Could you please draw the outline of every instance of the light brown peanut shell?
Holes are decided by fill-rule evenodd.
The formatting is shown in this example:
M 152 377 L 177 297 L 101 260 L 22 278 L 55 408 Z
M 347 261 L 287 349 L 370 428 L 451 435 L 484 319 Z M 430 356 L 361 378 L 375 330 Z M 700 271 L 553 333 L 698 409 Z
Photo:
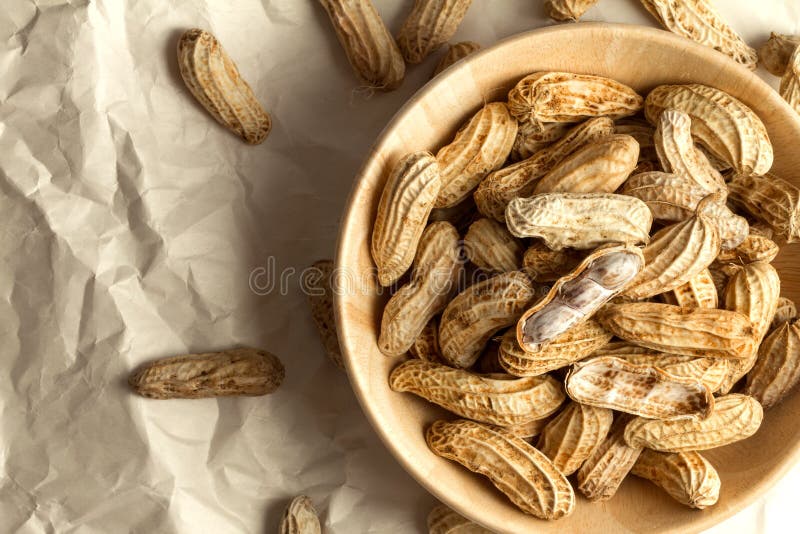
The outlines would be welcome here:
M 522 243 L 509 233 L 505 226 L 492 219 L 480 218 L 471 225 L 464 238 L 464 250 L 468 259 L 477 266 L 488 273 L 494 273 L 507 272 L 519 269 L 524 248 Z
M 623 295 L 636 299 L 646 298 L 678 288 L 689 281 L 709 266 L 720 253 L 720 240 L 718 231 L 712 219 L 706 215 L 708 206 L 716 202 L 710 197 L 700 202 L 696 215 L 685 221 L 668 226 L 654 234 L 650 242 L 643 250 L 646 265 L 625 291 Z
M 319 0 L 327 12 L 338 38 L 355 73 L 364 85 L 374 90 L 387 91 L 395 89 L 402 83 L 405 73 L 405 63 L 397 45 L 374 6 L 371 0 Z
M 664 85 L 656 87 L 648 95 L 644 106 L 646 118 L 655 125 L 659 116 L 665 109 L 674 109 L 688 114 L 691 119 L 691 132 L 695 139 L 715 156 L 723 160 L 738 172 L 745 174 L 753 173 L 760 174 L 766 173 L 772 166 L 774 156 L 771 144 L 764 125 L 757 115 L 741 102 L 728 94 L 715 88 L 698 84 Z
M 524 122 L 519 125 L 518 131 L 510 157 L 512 161 L 517 162 L 529 158 L 540 151 L 546 148 L 565 136 L 569 130 L 575 126 L 570 123 L 550 123 L 534 124 L 530 122 Z
M 756 51 L 743 40 L 721 17 L 709 0 L 641 0 L 642 4 L 659 22 L 663 27 L 677 34 L 714 49 L 729 56 L 735 61 L 752 70 L 756 68 L 758 57 Z
M 694 358 L 686 362 L 678 362 L 665 365 L 655 365 L 664 371 L 674 376 L 692 379 L 699 381 L 708 387 L 710 391 L 714 392 L 718 391 L 727 378 L 730 370 L 734 364 L 732 360 L 721 358 Z
M 409 351 L 413 356 L 421 360 L 431 362 L 441 362 L 441 352 L 438 339 L 439 320 L 435 317 L 430 319 L 412 345 Z
M 303 286 L 306 290 L 308 303 L 311 310 L 312 319 L 317 329 L 325 351 L 329 359 L 340 369 L 344 368 L 336 327 L 333 306 L 333 300 L 332 277 L 334 269 L 334 264 L 332 260 L 318 260 L 304 274 Z
M 433 76 L 436 76 L 452 65 L 481 49 L 481 45 L 475 42 L 469 41 L 463 41 L 449 46 L 447 53 L 441 58 L 434 71 Z
M 798 113 L 800 113 L 800 47 L 797 47 L 790 58 L 788 66 L 782 77 L 779 91 L 782 98 Z
M 632 175 L 623 185 L 620 190 L 621 194 L 632 196 L 644 201 L 652 211 L 654 219 L 669 222 L 681 222 L 693 216 L 700 201 L 707 196 L 708 192 L 684 177 L 659 171 L 652 171 Z
M 666 453 L 644 449 L 631 470 L 631 474 L 648 480 L 661 488 L 674 499 L 680 503 L 693 508 L 702 509 L 714 505 L 718 501 L 721 484 L 719 476 L 716 470 L 706 459 L 696 452 Z
M 766 70 L 775 76 L 782 77 L 786 71 L 792 54 L 800 45 L 800 36 L 784 35 L 772 32 L 769 39 L 758 51 L 759 59 Z
M 607 409 L 584 405 L 575 402 L 571 402 L 556 415 L 544 428 L 538 439 L 537 448 L 552 460 L 556 468 L 566 476 L 572 475 L 605 439 L 613 422 L 613 412 Z
M 745 357 L 733 362 L 727 376 L 720 386 L 720 392 L 724 394 L 729 392 L 737 382 L 749 372 L 755 364 L 758 356 L 758 347 L 769 328 L 776 311 L 780 292 L 780 278 L 774 267 L 767 263 L 752 263 L 736 269 L 729 279 L 725 292 L 725 308 L 742 313 L 750 319 L 754 331 L 755 343 Z
M 488 340 L 499 330 L 516 322 L 535 295 L 535 290 L 529 278 L 522 272 L 515 271 L 498 275 L 487 280 L 473 285 L 464 290 L 448 304 L 440 320 L 439 341 L 443 357 L 448 363 L 457 367 L 466 368 L 474 364 Z
M 553 370 L 562 368 L 589 356 L 598 348 L 606 344 L 611 339 L 612 334 L 606 330 L 596 321 L 592 319 L 588 319 L 554 338 L 547 344 L 533 352 L 528 352 L 521 348 L 517 340 L 516 329 L 511 329 L 503 336 L 498 353 L 499 362 L 505 371 L 512 375 L 519 376 L 537 376 Z
M 542 519 L 558 519 L 571 514 L 574 508 L 575 498 L 572 487 L 564 475 L 560 473 L 546 456 L 525 441 L 506 432 L 466 420 L 448 422 L 439 420 L 426 431 L 426 441 L 433 452 L 440 456 L 457 462 L 474 472 L 484 475 L 520 509 Z
M 616 134 L 623 134 L 631 136 L 636 140 L 640 147 L 639 158 L 639 164 L 646 162 L 652 163 L 658 161 L 657 154 L 655 150 L 654 140 L 655 128 L 642 118 L 630 117 L 615 121 L 614 130 Z
M 493 102 L 486 105 L 480 110 L 464 125 L 458 131 L 452 141 L 437 152 L 436 157 L 439 164 L 442 182 L 442 187 L 435 205 L 440 208 L 454 206 L 469 196 L 482 180 L 491 172 L 500 168 L 507 158 L 510 152 L 517 134 L 517 122 L 509 113 L 508 107 L 503 102 Z
M 432 509 L 427 518 L 428 534 L 493 534 L 492 532 L 470 521 L 443 504 L 439 504 Z
M 414 4 L 397 36 L 397 43 L 405 60 L 410 64 L 417 64 L 423 61 L 427 56 L 449 40 L 454 35 L 467 12 L 473 0 L 414 0 Z
M 722 176 L 711 164 L 703 153 L 696 149 L 692 136 L 690 116 L 684 112 L 672 109 L 666 109 L 657 117 L 657 125 L 654 137 L 654 143 L 658 158 L 665 172 L 676 174 L 685 178 L 709 193 L 720 191 L 725 191 L 725 182 Z
M 771 226 L 776 233 L 791 243 L 800 239 L 800 189 L 788 182 L 776 176 L 769 174 L 765 176 L 753 175 L 744 175 L 736 176 L 728 185 L 730 191 L 729 199 L 732 204 Z
M 587 10 L 597 3 L 598 0 L 546 0 L 545 7 L 549 16 L 555 20 L 560 21 L 578 21 Z
M 390 374 L 389 383 L 393 391 L 412 393 L 440 406 L 457 415 L 473 420 L 499 426 L 519 425 L 549 416 L 556 411 L 565 399 L 560 383 L 550 376 L 516 378 L 503 375 L 479 375 L 439 364 L 413 359 L 400 364 Z
M 271 129 L 271 118 L 258 101 L 249 85 L 241 76 L 236 65 L 211 33 L 198 29 L 189 29 L 179 39 L 177 52 L 180 74 L 191 93 L 218 122 L 240 137 L 248 144 L 259 144 L 265 140 Z
M 315 509 L 312 502 L 309 497 L 302 495 L 294 498 L 287 507 L 282 517 L 279 530 L 279 534 L 321 534 L 321 526 Z
M 378 268 L 378 278 L 381 285 L 388 286 L 398 280 L 412 264 L 419 241 L 426 226 L 427 220 L 441 187 L 441 182 L 438 164 L 429 152 L 418 152 L 407 155 L 396 163 L 392 168 L 381 195 L 372 234 L 371 247 L 371 254 Z
M 622 134 L 613 134 L 586 144 L 559 163 L 537 182 L 534 194 L 554 192 L 583 193 L 612 193 L 618 189 L 636 167 L 639 155 L 639 145 L 633 137 Z
M 529 441 L 533 438 L 539 435 L 544 428 L 551 420 L 552 416 L 545 418 L 531 421 L 523 424 L 504 427 L 504 430 L 512 434 L 513 435 Z
M 429 321 L 444 309 L 456 289 L 462 266 L 460 255 L 459 235 L 453 226 L 445 222 L 437 222 L 428 226 L 423 233 L 416 256 L 411 281 L 400 288 L 390 299 L 384 308 L 378 342 L 379 349 L 388 356 L 400 356 L 411 348 Z
M 730 394 L 716 399 L 714 410 L 706 419 L 686 419 L 666 421 L 654 419 L 636 418 L 627 424 L 624 435 L 625 441 L 631 447 L 645 447 L 664 452 L 685 452 L 711 449 L 723 446 L 749 437 L 757 431 L 763 418 L 763 409 L 757 400 L 750 396 L 738 394 Z
M 566 385 L 567 394 L 575 401 L 587 405 L 611 409 L 648 418 L 669 419 L 682 419 L 696 416 L 705 417 L 713 410 L 714 402 L 711 390 L 701 382 L 693 379 L 673 376 L 657 368 L 647 365 L 637 365 L 620 358 L 605 356 L 576 363 L 567 376 Z
M 764 408 L 769 408 L 779 403 L 800 381 L 800 324 L 796 321 L 786 321 L 779 325 L 763 342 L 759 350 L 759 355 L 754 367 L 747 376 L 747 383 L 743 393 L 752 396 L 760 402 Z
M 617 416 L 606 438 L 592 453 L 577 472 L 578 489 L 591 502 L 605 501 L 613 497 L 619 486 L 630 471 L 642 451 L 640 447 L 629 447 L 624 439 L 625 426 L 630 419 L 630 415 L 622 414 Z
M 537 72 L 521 79 L 508 95 L 508 103 L 512 114 L 521 122 L 528 121 L 534 123 L 561 122 L 577 122 L 590 117 L 606 116 L 615 119 L 633 115 L 642 108 L 643 100 L 632 88 L 605 77 L 564 72 Z
M 564 276 L 577 267 L 582 259 L 581 255 L 575 251 L 570 249 L 564 249 L 556 251 L 552 250 L 540 241 L 535 241 L 526 250 L 523 256 L 523 268 L 528 275 L 535 281 L 540 282 L 552 282 Z
M 629 303 L 608 305 L 599 312 L 598 317 L 602 325 L 618 337 L 642 346 L 669 353 L 698 357 L 746 358 L 755 343 L 753 327 L 747 316 L 738 312 L 700 308 L 683 308 L 666 304 L 646 302 Z
M 795 303 L 791 300 L 784 297 L 780 297 L 778 303 L 775 314 L 771 323 L 770 330 L 774 330 L 783 323 L 796 319 L 798 315 L 797 309 Z
M 494 172 L 487 176 L 480 184 L 474 195 L 476 204 L 480 212 L 499 221 L 505 221 L 505 209 L 511 200 L 518 197 L 526 197 L 532 194 L 538 180 L 556 165 L 575 151 L 591 142 L 612 134 L 614 126 L 612 121 L 606 117 L 596 117 L 573 127 L 560 139 L 527 159 Z M 547 129 L 549 125 L 543 125 L 541 129 Z M 525 128 L 528 123 L 523 123 L 521 128 Z
M 727 250 L 721 250 L 715 261 L 720 264 L 744 264 L 760 262 L 771 263 L 779 253 L 779 246 L 773 241 L 767 237 L 750 233 L 737 247 Z
M 530 198 L 517 198 L 511 201 L 506 210 L 506 222 L 511 234 L 520 237 L 540 237 L 553 251 L 569 247 L 582 250 L 591 249 L 610 243 L 624 243 L 628 244 L 647 243 L 652 222 L 652 215 L 646 204 L 638 199 L 628 196 L 603 193 L 546 193 Z
M 599 249 L 586 257 L 576 269 L 556 282 L 546 296 L 525 312 L 517 323 L 517 340 L 521 348 L 529 352 L 539 351 L 545 345 L 590 318 L 600 307 L 623 291 L 642 269 L 644 265 L 644 259 L 640 249 L 630 244 Z
M 718 293 L 710 272 L 708 269 L 704 269 L 685 284 L 676 288 L 671 292 L 662 294 L 666 303 L 686 307 L 717 308 L 719 303 Z
M 220 352 L 184 355 L 157 360 L 144 365 L 130 376 L 129 384 L 135 392 L 142 396 L 156 399 L 201 398 L 228 396 L 259 396 L 274 392 L 281 384 L 285 375 L 285 369 L 279 358 L 268 352 L 252 348 L 238 348 Z

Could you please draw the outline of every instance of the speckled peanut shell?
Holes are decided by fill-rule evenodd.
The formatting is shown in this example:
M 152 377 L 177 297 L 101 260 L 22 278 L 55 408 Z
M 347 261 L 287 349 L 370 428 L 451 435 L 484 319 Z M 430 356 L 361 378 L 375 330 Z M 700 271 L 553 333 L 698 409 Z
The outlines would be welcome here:
M 589 143 L 607 136 L 613 133 L 613 121 L 606 117 L 596 117 L 573 127 L 558 140 L 551 145 L 537 152 L 529 158 L 491 173 L 481 182 L 474 194 L 476 204 L 480 212 L 499 221 L 505 221 L 505 210 L 509 202 L 515 198 L 531 196 L 538 180 L 560 162 Z M 543 125 L 540 129 L 547 129 L 549 125 Z M 519 129 L 527 128 L 524 122 Z
M 594 502 L 604 501 L 612 498 L 642 452 L 642 447 L 629 447 L 624 439 L 625 426 L 630 419 L 629 415 L 621 414 L 616 417 L 606 438 L 592 453 L 577 472 L 578 489 L 589 501 Z
M 759 350 L 759 355 L 754 367 L 747 376 L 747 381 L 744 393 L 752 396 L 762 403 L 764 408 L 769 408 L 779 403 L 800 381 L 800 324 L 796 321 L 784 321 L 763 341 Z
M 553 461 L 556 468 L 565 475 L 569 476 L 574 473 L 600 444 L 605 440 L 613 420 L 613 413 L 610 409 L 600 408 L 571 402 L 556 415 L 544 428 L 539 437 L 536 447 Z
M 663 27 L 677 34 L 714 49 L 729 56 L 735 61 L 752 70 L 756 68 L 758 57 L 756 51 L 751 47 L 725 22 L 714 8 L 713 3 L 708 0 L 640 0 L 646 9 L 656 18 Z
M 550 146 L 564 137 L 570 129 L 576 126 L 570 123 L 546 123 L 536 124 L 528 122 L 524 122 L 519 125 L 517 136 L 510 157 L 513 162 L 518 162 L 529 158 L 540 151 Z
M 439 504 L 432 509 L 428 515 L 427 520 L 428 534 L 493 534 L 492 532 L 470 521 L 443 504 Z
M 636 167 L 639 155 L 639 144 L 633 137 L 622 134 L 613 134 L 586 144 L 559 163 L 537 182 L 534 194 L 554 192 L 583 193 L 612 193 L 618 189 Z
M 433 73 L 433 78 L 449 67 L 468 56 L 480 50 L 481 46 L 480 44 L 472 41 L 463 41 L 449 46 L 447 52 L 442 56 Z
M 571 272 L 583 259 L 581 254 L 571 249 L 552 250 L 540 241 L 534 241 L 525 251 L 522 262 L 524 271 L 534 280 L 538 282 L 552 282 Z
M 698 357 L 719 357 L 739 359 L 746 358 L 755 344 L 753 327 L 748 317 L 741 313 L 727 310 L 696 308 L 683 308 L 667 304 L 647 302 L 611 304 L 603 308 L 597 316 L 602 325 L 618 337 L 645 347 L 669 353 Z
M 666 303 L 686 307 L 717 308 L 719 303 L 719 295 L 709 270 L 705 268 L 686 283 L 662 295 Z
M 643 100 L 633 89 L 621 83 L 604 77 L 564 72 L 538 72 L 527 76 L 518 82 L 508 95 L 508 103 L 512 114 L 521 122 L 527 121 L 535 123 L 558 122 L 576 122 L 591 117 L 605 116 L 616 119 L 632 115 L 642 108 Z
M 417 64 L 423 61 L 427 56 L 445 43 L 454 35 L 467 12 L 473 0 L 414 0 L 413 6 L 397 36 L 397 43 L 405 60 L 410 64 Z
M 511 375 L 520 376 L 537 376 L 553 370 L 560 369 L 589 356 L 598 348 L 606 344 L 611 339 L 612 334 L 606 330 L 596 321 L 592 319 L 588 319 L 554 338 L 547 344 L 532 352 L 525 351 L 518 345 L 516 329 L 511 329 L 503 336 L 498 353 L 498 360 L 503 369 Z
M 521 266 L 521 260 L 524 248 L 522 242 L 510 234 L 505 226 L 492 219 L 482 218 L 471 224 L 464 238 L 463 248 L 468 259 L 479 268 L 488 273 L 498 273 L 518 270 Z
M 450 422 L 440 420 L 435 422 L 426 432 L 426 440 L 431 450 L 438 455 L 457 462 L 474 472 L 484 475 L 520 509 L 542 519 L 558 519 L 572 513 L 575 503 L 575 496 L 571 485 L 546 456 L 525 441 L 506 432 L 466 420 Z
M 436 157 L 439 164 L 442 182 L 442 187 L 436 202 L 436 207 L 440 208 L 453 206 L 466 199 L 487 175 L 501 167 L 510 153 L 517 133 L 517 121 L 510 115 L 507 105 L 501 102 L 493 102 L 486 105 L 480 110 L 464 125 L 458 131 L 452 141 L 437 152 Z
M 686 283 L 709 266 L 720 253 L 720 240 L 718 230 L 712 219 L 706 215 L 706 207 L 715 201 L 709 197 L 699 203 L 696 215 L 685 221 L 668 226 L 657 232 L 643 251 L 646 265 L 625 291 L 623 295 L 636 299 L 646 298 L 675 289 Z
M 506 222 L 510 232 L 517 237 L 537 237 L 542 239 L 550 249 L 559 250 L 569 247 L 582 250 L 593 249 L 608 243 L 624 243 L 628 244 L 647 243 L 652 222 L 652 215 L 646 204 L 638 199 L 629 196 L 603 193 L 546 193 L 530 198 L 517 198 L 511 201 L 506 210 Z
M 415 259 L 411 281 L 400 288 L 389 300 L 384 309 L 382 316 L 378 347 L 386 356 L 400 356 L 409 350 L 430 320 L 444 309 L 457 287 L 459 277 L 463 267 L 460 255 L 459 235 L 453 226 L 445 222 L 437 222 L 428 226 L 423 233 Z
M 780 279 L 778 273 L 772 265 L 767 263 L 752 263 L 737 269 L 735 273 L 731 276 L 725 289 L 724 302 L 726 309 L 742 313 L 750 319 L 753 328 L 755 343 L 748 353 L 742 358 L 733 363 L 726 378 L 720 386 L 720 391 L 724 394 L 729 392 L 735 384 L 751 370 L 755 364 L 758 356 L 758 347 L 767 333 L 776 312 L 780 293 Z
M 446 362 L 457 367 L 466 368 L 474 364 L 487 342 L 497 331 L 516 322 L 535 295 L 535 290 L 529 278 L 523 272 L 515 271 L 508 273 L 504 273 L 473 285 L 464 290 L 448 304 L 440 320 L 439 339 L 442 355 Z
M 720 447 L 749 437 L 757 431 L 763 418 L 763 410 L 761 404 L 752 397 L 738 393 L 716 398 L 714 409 L 709 416 L 703 419 L 696 418 L 666 421 L 655 419 L 636 418 L 626 425 L 624 436 L 625 442 L 631 447 L 645 447 L 664 452 L 682 452 L 704 450 Z
M 319 0 L 327 12 L 339 40 L 356 75 L 364 85 L 374 90 L 387 91 L 397 88 L 402 82 L 405 74 L 405 63 L 397 45 L 374 6 L 371 0 Z
M 689 114 L 673 109 L 666 109 L 657 117 L 654 138 L 655 149 L 662 167 L 666 172 L 675 174 L 688 180 L 693 184 L 710 193 L 721 191 L 726 191 L 724 178 L 711 164 L 703 153 L 696 148 L 692 135 L 691 126 L 692 122 Z
M 623 359 L 610 356 L 604 356 L 576 363 L 568 375 L 566 382 L 566 392 L 574 401 L 593 406 L 611 409 L 643 417 L 662 419 L 681 419 L 695 417 L 705 417 L 713 411 L 714 401 L 711 390 L 701 382 L 693 379 L 673 376 L 656 367 L 633 364 Z
M 560 21 L 578 21 L 587 10 L 597 3 L 598 0 L 546 0 L 545 7 L 549 16 L 555 20 Z
M 729 200 L 734 206 L 746 212 L 772 227 L 776 233 L 791 243 L 800 239 L 800 189 L 777 176 L 769 174 L 765 176 L 753 175 L 738 175 L 728 183 L 729 191 Z
M 321 528 L 317 513 L 309 497 L 302 495 L 294 498 L 287 507 L 283 515 L 280 525 L 279 534 L 321 534 Z
M 758 54 L 760 61 L 767 71 L 774 75 L 779 77 L 783 76 L 787 69 L 791 57 L 793 53 L 800 45 L 800 36 L 785 35 L 772 32 L 768 41 L 758 49 Z
M 648 480 L 664 490 L 667 494 L 678 502 L 691 508 L 702 509 L 717 503 L 721 485 L 719 476 L 715 468 L 703 457 L 698 453 L 693 451 L 676 453 L 666 453 L 644 449 L 631 470 L 631 474 Z
M 481 375 L 435 363 L 414 359 L 398 365 L 390 374 L 389 383 L 393 391 L 412 393 L 457 415 L 476 421 L 499 426 L 519 425 L 549 416 L 557 410 L 564 400 L 565 396 L 558 381 L 547 375 L 536 377 L 517 378 L 504 375 Z
M 655 125 L 661 113 L 668 108 L 687 113 L 691 119 L 691 131 L 696 141 L 702 145 L 714 155 L 729 164 L 738 172 L 747 174 L 752 173 L 763 174 L 771 168 L 773 160 L 773 150 L 764 125 L 757 115 L 741 102 L 723 91 L 708 86 L 697 84 L 665 85 L 656 87 L 648 95 L 644 106 L 646 118 Z
M 142 396 L 157 399 L 198 398 L 229 396 L 259 396 L 274 392 L 281 384 L 285 375 L 285 369 L 278 357 L 268 352 L 252 348 L 238 348 L 220 352 L 184 355 L 157 360 L 144 365 L 130 376 L 129 384 L 134 391 Z
M 382 192 L 372 233 L 371 248 L 372 257 L 378 268 L 378 278 L 381 285 L 388 286 L 398 280 L 412 264 L 421 237 L 442 184 L 438 164 L 430 152 L 417 152 L 405 156 L 393 166 Z
M 241 76 L 235 64 L 212 34 L 201 29 L 189 29 L 179 39 L 177 53 L 180 73 L 189 90 L 207 111 L 221 124 L 240 137 L 248 144 L 259 144 L 265 140 L 271 129 L 271 118 L 258 101 L 249 85 Z

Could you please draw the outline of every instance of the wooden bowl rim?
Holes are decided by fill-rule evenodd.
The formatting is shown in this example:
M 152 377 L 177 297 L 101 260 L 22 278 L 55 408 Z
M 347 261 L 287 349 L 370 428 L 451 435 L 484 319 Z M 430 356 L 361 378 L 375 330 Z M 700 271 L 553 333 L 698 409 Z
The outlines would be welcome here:
M 339 268 L 346 265 L 360 244 L 349 238 L 356 214 L 361 207 L 354 202 L 365 182 L 365 177 L 377 172 L 377 168 L 381 166 L 376 157 L 383 152 L 391 137 L 396 124 L 420 102 L 442 85 L 448 84 L 454 73 L 487 55 L 498 54 L 500 50 L 514 43 L 557 33 L 577 33 L 608 32 L 621 38 L 650 40 L 673 49 L 686 49 L 710 64 L 722 65 L 729 70 L 739 69 L 736 75 L 743 78 L 753 89 L 758 88 L 772 106 L 783 107 L 783 111 L 793 117 L 794 129 L 800 133 L 800 119 L 775 90 L 753 72 L 731 60 L 719 52 L 664 30 L 632 24 L 593 22 L 582 22 L 549 26 L 515 34 L 469 56 L 435 77 L 420 89 L 394 114 L 373 145 L 352 186 L 340 227 L 335 260 L 337 281 L 341 272 Z M 404 451 L 393 437 L 391 429 L 385 427 L 378 412 L 374 410 L 367 393 L 370 376 L 355 366 L 349 341 L 350 325 L 345 308 L 349 298 L 359 298 L 353 295 L 335 294 L 334 309 L 343 359 L 351 385 L 367 418 L 388 450 L 412 477 L 439 500 L 466 517 L 475 517 L 473 511 L 455 495 L 440 492 L 435 481 L 427 478 L 422 470 L 409 461 Z M 800 458 L 800 441 L 798 441 L 771 470 L 764 473 L 755 484 L 731 497 L 727 507 L 716 509 L 712 507 L 697 515 L 696 521 L 691 525 L 692 531 L 697 532 L 707 529 L 729 518 L 753 502 L 783 477 Z M 662 530 L 662 534 L 686 534 L 686 524 Z

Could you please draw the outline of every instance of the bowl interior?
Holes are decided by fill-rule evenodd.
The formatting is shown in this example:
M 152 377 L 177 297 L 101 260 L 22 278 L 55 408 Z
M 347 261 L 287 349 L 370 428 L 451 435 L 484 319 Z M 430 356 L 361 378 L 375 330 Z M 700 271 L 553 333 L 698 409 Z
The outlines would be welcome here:
M 719 471 L 723 485 L 718 505 L 700 512 L 679 505 L 650 483 L 629 476 L 612 500 L 594 505 L 579 496 L 574 514 L 556 522 L 543 522 L 519 511 L 484 478 L 429 452 L 424 439 L 424 429 L 437 418 L 453 416 L 411 395 L 391 392 L 387 376 L 399 360 L 382 356 L 376 344 L 382 310 L 388 295 L 378 287 L 369 250 L 370 235 L 381 189 L 392 164 L 410 151 L 435 150 L 449 140 L 459 125 L 487 101 L 504 100 L 509 89 L 523 76 L 538 70 L 558 70 L 607 76 L 623 82 L 643 94 L 659 84 L 699 82 L 725 90 L 753 108 L 766 125 L 775 150 L 774 172 L 800 186 L 800 152 L 796 148 L 800 133 L 800 121 L 773 90 L 752 73 L 714 51 L 662 31 L 634 26 L 584 23 L 546 28 L 515 36 L 464 61 L 426 86 L 395 116 L 373 148 L 355 184 L 341 229 L 337 261 L 339 292 L 336 303 L 340 340 L 352 385 L 368 417 L 390 451 L 413 476 L 435 496 L 464 515 L 497 532 L 580 532 L 584 533 L 667 532 L 692 532 L 707 528 L 746 506 L 781 476 L 797 458 L 800 447 L 800 393 L 767 412 L 762 428 L 749 440 L 704 453 Z M 800 301 L 800 245 L 784 249 L 775 263 L 783 282 L 782 295 Z

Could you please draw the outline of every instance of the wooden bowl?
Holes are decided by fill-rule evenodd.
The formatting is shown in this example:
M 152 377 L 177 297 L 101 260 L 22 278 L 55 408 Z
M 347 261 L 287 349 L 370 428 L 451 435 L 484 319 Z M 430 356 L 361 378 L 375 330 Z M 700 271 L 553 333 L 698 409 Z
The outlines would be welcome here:
M 747 506 L 782 476 L 797 459 L 800 447 L 800 394 L 795 394 L 768 412 L 758 434 L 742 442 L 703 453 L 719 471 L 723 486 L 718 504 L 701 512 L 679 505 L 654 485 L 630 475 L 612 500 L 592 504 L 579 495 L 573 515 L 555 522 L 541 521 L 518 510 L 484 478 L 430 452 L 424 440 L 424 430 L 434 419 L 454 417 L 411 394 L 395 393 L 388 386 L 389 372 L 400 360 L 383 356 L 376 344 L 382 311 L 388 295 L 378 287 L 369 245 L 378 200 L 390 167 L 401 157 L 413 151 L 437 149 L 450 140 L 458 126 L 487 101 L 505 100 L 508 91 L 522 76 L 546 69 L 607 76 L 629 85 L 643 94 L 659 84 L 698 82 L 725 90 L 751 107 L 765 122 L 776 153 L 773 171 L 800 186 L 800 121 L 775 92 L 754 74 L 719 53 L 663 31 L 628 25 L 581 23 L 544 28 L 515 36 L 454 66 L 420 90 L 393 118 L 373 147 L 354 186 L 342 225 L 336 262 L 341 292 L 335 303 L 341 346 L 352 386 L 366 414 L 389 450 L 412 476 L 440 500 L 467 517 L 499 533 L 552 532 L 610 533 L 651 532 L 687 533 L 706 529 Z M 800 244 L 785 248 L 775 263 L 781 275 L 784 296 L 800 302 Z

